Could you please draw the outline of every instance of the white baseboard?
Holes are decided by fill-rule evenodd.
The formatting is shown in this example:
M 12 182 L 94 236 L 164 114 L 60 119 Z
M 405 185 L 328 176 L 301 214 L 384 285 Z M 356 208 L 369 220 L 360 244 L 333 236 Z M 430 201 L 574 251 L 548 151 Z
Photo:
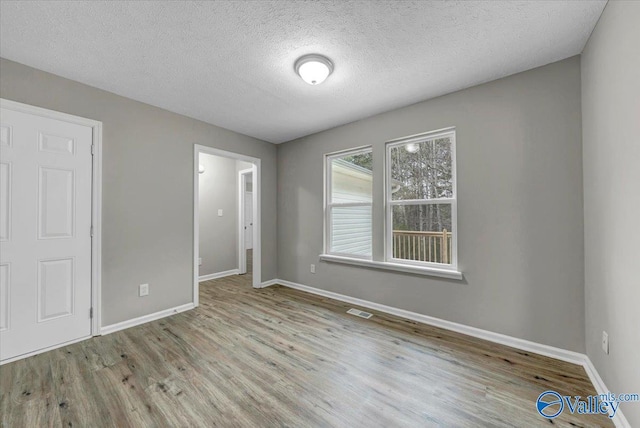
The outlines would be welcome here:
M 377 303 L 336 293 L 281 279 L 269 281 L 269 285 L 279 284 L 291 288 L 340 301 L 419 322 L 481 339 L 508 346 L 528 352 L 534 353 L 574 364 L 583 366 L 597 393 L 602 394 L 609 392 L 600 376 L 587 355 L 518 338 L 449 321 Z M 630 428 L 631 426 L 619 408 L 612 420 L 617 428 Z
M 189 303 L 175 307 L 167 309 L 143 316 L 102 327 L 100 330 L 101 335 L 104 335 L 139 325 L 169 316 L 192 309 L 195 307 L 193 303 Z
M 276 279 L 273 279 L 268 281 L 262 282 L 259 288 L 264 288 L 278 284 L 280 280 Z
M 584 355 L 584 362 L 583 366 L 588 376 L 595 388 L 598 394 L 606 394 L 611 391 L 606 386 L 603 380 L 590 359 L 587 355 Z M 616 414 L 612 420 L 617 428 L 631 428 L 631 426 L 619 407 Z
M 200 283 L 201 282 L 216 279 L 239 274 L 239 269 L 231 269 L 233 270 L 224 271 L 206 275 L 201 276 L 200 275 L 198 279 Z
M 386 313 L 441 328 L 479 338 L 504 345 L 558 359 L 582 366 L 585 356 L 583 354 L 525 340 L 453 322 L 413 312 L 368 301 L 284 280 L 278 280 L 279 284 L 292 288 L 341 301 Z
M 595 367 L 589 358 L 585 354 L 585 362 L 584 366 L 585 370 L 596 390 L 600 394 L 606 393 L 609 391 L 605 386 L 604 382 L 595 368 Z
M 104 335 L 139 325 L 169 316 L 195 308 L 193 303 L 186 304 L 153 313 L 136 318 L 110 325 L 101 327 L 99 331 L 99 335 Z M 85 340 L 91 339 L 92 335 L 80 338 L 48 347 L 0 361 L 0 365 L 2 365 L 15 361 L 36 355 Z

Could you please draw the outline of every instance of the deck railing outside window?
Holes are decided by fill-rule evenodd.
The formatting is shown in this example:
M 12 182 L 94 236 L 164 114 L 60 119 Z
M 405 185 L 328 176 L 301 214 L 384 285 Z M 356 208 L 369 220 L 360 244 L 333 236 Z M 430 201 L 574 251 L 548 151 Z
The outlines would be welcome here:
M 393 257 L 399 259 L 448 264 L 451 263 L 452 255 L 452 234 L 445 229 L 441 232 L 429 232 L 411 231 L 393 230 Z

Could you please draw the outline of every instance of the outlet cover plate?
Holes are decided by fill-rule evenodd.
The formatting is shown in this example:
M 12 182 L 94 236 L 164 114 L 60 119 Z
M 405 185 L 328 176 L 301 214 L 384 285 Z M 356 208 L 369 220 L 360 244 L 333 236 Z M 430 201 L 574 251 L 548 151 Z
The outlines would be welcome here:
M 140 297 L 147 296 L 149 293 L 149 284 L 142 284 L 140 285 L 139 286 L 139 295 Z
M 609 354 L 609 348 L 608 333 L 605 331 L 603 331 L 602 334 L 602 350 L 607 354 Z

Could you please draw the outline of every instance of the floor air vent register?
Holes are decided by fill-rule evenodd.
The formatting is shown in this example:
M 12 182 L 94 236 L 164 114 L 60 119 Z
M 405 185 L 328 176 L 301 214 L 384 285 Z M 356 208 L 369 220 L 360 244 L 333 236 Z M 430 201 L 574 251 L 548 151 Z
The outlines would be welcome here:
M 366 312 L 353 308 L 352 308 L 347 311 L 347 313 L 366 319 L 372 318 L 370 317 L 374 316 L 370 313 Z

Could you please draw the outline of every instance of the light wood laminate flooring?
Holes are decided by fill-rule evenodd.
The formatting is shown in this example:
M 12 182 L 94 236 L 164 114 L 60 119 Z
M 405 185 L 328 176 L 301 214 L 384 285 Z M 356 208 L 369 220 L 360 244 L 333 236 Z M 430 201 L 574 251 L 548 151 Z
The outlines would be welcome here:
M 350 305 L 279 286 L 259 290 L 251 289 L 251 275 L 229 277 L 201 284 L 200 308 L 119 332 L 78 343 L 0 367 L 0 420 L 3 427 L 182 427 L 191 426 L 214 427 L 411 427 L 434 426 L 467 427 L 557 426 L 572 427 L 613 426 L 607 417 L 564 414 L 550 422 L 538 415 L 534 403 L 540 393 L 549 389 L 565 394 L 585 396 L 595 393 L 582 367 L 376 312 L 368 321 L 345 313 Z

